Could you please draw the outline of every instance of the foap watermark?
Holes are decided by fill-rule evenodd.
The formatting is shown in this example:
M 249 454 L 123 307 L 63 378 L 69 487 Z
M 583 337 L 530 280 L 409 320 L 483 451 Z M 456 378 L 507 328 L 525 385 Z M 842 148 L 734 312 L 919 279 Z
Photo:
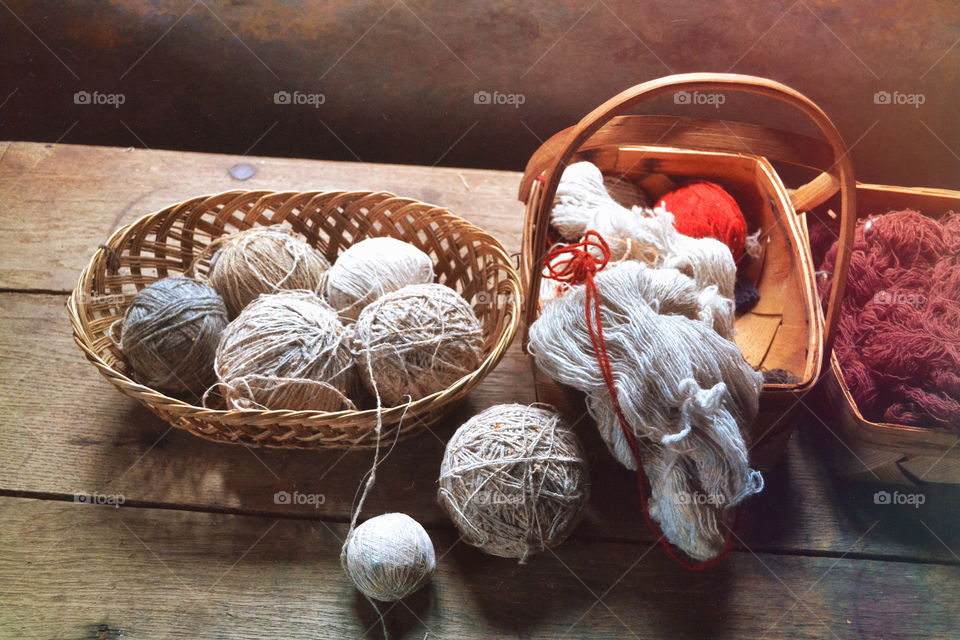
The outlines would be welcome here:
M 522 504 L 525 496 L 521 494 L 507 495 L 498 492 L 490 491 L 479 491 L 474 495 L 473 500 L 477 505 L 509 505 Z
M 873 97 L 874 104 L 881 105 L 908 105 L 918 109 L 926 101 L 925 94 L 919 93 L 904 93 L 897 91 L 891 92 L 883 90 L 876 92 Z
M 685 91 L 681 91 L 674 94 L 674 103 L 681 105 L 711 105 L 717 109 L 726 102 L 726 96 L 722 93 L 708 93 L 697 91 L 689 92 Z
M 326 96 L 322 93 L 306 93 L 298 91 L 289 92 L 287 91 L 278 91 L 274 93 L 273 100 L 274 104 L 281 105 L 308 105 L 317 108 L 326 102 Z
M 117 508 L 125 503 L 125 496 L 121 494 L 103 494 L 96 492 L 91 493 L 85 492 L 74 492 L 74 503 L 98 505 L 108 505 Z
M 287 491 L 277 491 L 274 495 L 274 503 L 278 505 L 305 505 L 312 506 L 316 509 L 321 505 L 325 504 L 325 495 L 316 493 L 302 493 L 298 491 L 289 492 Z
M 96 305 L 120 305 L 124 303 L 127 298 L 122 294 L 97 294 L 86 292 L 82 292 L 77 295 L 77 302 L 81 304 Z
M 678 502 L 681 504 L 686 504 L 705 505 L 720 506 L 725 504 L 726 500 L 723 495 L 700 492 L 681 492 L 678 496 Z
M 927 299 L 922 293 L 914 292 L 892 291 L 882 290 L 875 293 L 873 297 L 873 303 L 879 305 L 908 305 L 919 308 L 926 304 Z
M 473 95 L 474 104 L 483 105 L 501 105 L 512 106 L 518 109 L 526 100 L 525 94 L 515 93 L 502 93 L 498 91 L 489 92 L 481 90 L 477 92 Z
M 73 94 L 73 103 L 79 105 L 100 105 L 111 106 L 116 108 L 125 103 L 126 99 L 125 94 L 121 93 L 104 93 L 97 91 L 90 92 L 82 90 Z
M 875 505 L 910 505 L 917 509 L 926 502 L 926 496 L 922 493 L 907 493 L 897 490 L 890 492 L 881 490 L 874 493 L 873 500 Z

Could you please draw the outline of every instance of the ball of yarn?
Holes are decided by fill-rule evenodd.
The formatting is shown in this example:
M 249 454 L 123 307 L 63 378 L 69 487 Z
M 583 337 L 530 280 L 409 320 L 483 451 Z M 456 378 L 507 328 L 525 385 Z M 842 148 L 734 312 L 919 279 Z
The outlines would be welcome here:
M 350 533 L 341 552 L 341 563 L 347 575 L 361 592 L 369 598 L 390 602 L 399 600 L 419 590 L 431 579 L 436 563 L 434 547 L 428 534 L 416 520 L 402 513 L 388 513 L 367 520 Z
M 336 311 L 314 293 L 307 291 L 285 291 L 275 294 L 263 294 L 251 303 L 226 327 L 216 354 L 215 368 L 219 383 L 217 389 L 230 409 L 251 409 L 335 411 L 355 408 L 349 397 L 356 385 L 356 374 L 349 343 L 350 333 L 341 323 Z
M 577 525 L 589 493 L 589 472 L 577 437 L 556 412 L 545 407 L 505 404 L 488 408 L 461 426 L 447 444 L 440 471 L 438 501 L 459 530 L 463 540 L 493 555 L 519 559 L 522 564 L 531 555 L 560 544 L 567 539 Z
M 471 306 L 453 289 L 439 284 L 429 283 L 407 286 L 379 298 L 362 311 L 355 325 L 355 352 L 362 379 L 373 394 L 378 395 L 387 406 L 395 406 L 443 390 L 478 367 L 482 359 L 483 329 Z
M 212 260 L 207 280 L 223 297 L 231 317 L 236 317 L 244 307 L 263 293 L 273 293 L 283 290 L 305 290 L 322 292 L 326 273 L 330 266 L 323 254 L 287 230 L 277 226 L 252 228 L 225 236 L 218 240 L 219 247 Z
M 695 238 L 711 237 L 721 241 L 729 247 L 736 261 L 740 260 L 746 250 L 747 226 L 745 218 L 735 199 L 719 185 L 711 182 L 695 182 L 679 188 L 663 196 L 656 206 L 665 208 L 673 214 L 675 228 L 682 234 Z
M 736 345 L 713 329 L 715 319 L 698 299 L 702 291 L 687 277 L 675 270 L 650 268 L 640 263 L 628 261 L 607 267 L 596 275 L 604 338 L 621 409 L 640 446 L 641 462 L 650 484 L 649 514 L 660 526 L 666 539 L 696 560 L 708 560 L 719 554 L 725 542 L 728 509 L 763 487 L 762 477 L 749 466 L 745 433 L 757 414 L 762 377 L 748 365 Z M 528 348 L 539 369 L 555 381 L 585 392 L 589 411 L 613 456 L 628 468 L 636 469 L 638 464 L 620 425 L 616 408 L 598 362 L 585 305 L 586 286 L 576 285 L 562 297 L 547 303 L 530 329 Z
M 214 358 L 221 335 L 228 322 L 227 311 L 223 301 L 214 289 L 187 277 L 168 277 L 150 284 L 136 294 L 122 319 L 110 331 L 115 334 L 119 328 L 118 345 L 139 382 L 152 388 L 180 393 L 201 394 L 214 380 Z
M 835 347 L 845 381 L 863 416 L 871 421 L 960 430 L 960 300 L 960 233 L 960 217 L 955 214 L 938 221 L 910 209 L 869 218 L 857 224 Z M 820 270 L 829 277 L 820 281 L 821 295 L 826 298 L 838 250 L 835 243 L 828 251 Z
M 428 255 L 413 245 L 390 237 L 377 237 L 363 240 L 347 248 L 337 259 L 329 271 L 326 284 L 327 298 L 330 303 L 344 318 L 356 319 L 364 307 L 379 297 L 408 285 L 433 282 L 434 274 L 432 263 Z

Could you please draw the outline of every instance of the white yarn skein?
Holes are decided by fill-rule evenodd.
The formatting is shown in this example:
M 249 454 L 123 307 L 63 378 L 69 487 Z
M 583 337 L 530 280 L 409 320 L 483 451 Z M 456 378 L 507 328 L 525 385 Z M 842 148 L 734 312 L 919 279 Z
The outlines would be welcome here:
M 598 168 L 590 162 L 580 162 L 568 166 L 561 177 L 551 216 L 551 223 L 564 238 L 570 241 L 579 240 L 587 230 L 595 230 L 607 240 L 614 260 L 632 259 L 642 261 L 656 267 L 675 268 L 694 279 L 702 289 L 714 284 L 722 296 L 733 299 L 736 274 L 736 266 L 729 248 L 714 238 L 692 238 L 679 233 L 673 226 L 673 214 L 661 207 L 650 209 L 642 207 L 625 208 L 616 202 L 605 189 L 603 176 Z
M 341 563 L 345 571 L 356 587 L 367 597 L 377 600 L 391 602 L 402 599 L 420 589 L 430 580 L 435 569 L 436 561 L 433 543 L 424 528 L 416 520 L 402 513 L 388 513 L 370 519 L 352 530 L 341 552 Z
M 433 282 L 435 276 L 431 259 L 428 255 L 413 245 L 390 237 L 375 237 L 363 240 L 347 248 L 328 271 L 326 284 L 327 298 L 330 303 L 343 317 L 355 320 L 366 306 L 378 298 L 408 285 Z
M 718 554 L 726 539 L 717 523 L 727 509 L 762 488 L 762 477 L 750 468 L 743 433 L 756 416 L 762 376 L 751 369 L 734 343 L 720 336 L 705 320 L 698 290 L 678 271 L 652 269 L 632 261 L 615 265 L 597 273 L 604 336 L 621 407 L 640 444 L 651 487 L 650 515 L 659 523 L 667 539 L 697 560 L 707 560 Z M 612 454 L 629 469 L 637 466 L 618 422 L 611 397 L 599 369 L 584 314 L 585 286 L 573 286 L 563 297 L 549 302 L 531 328 L 529 349 L 539 368 L 556 381 L 585 392 L 588 408 Z M 697 499 L 698 491 L 710 500 Z

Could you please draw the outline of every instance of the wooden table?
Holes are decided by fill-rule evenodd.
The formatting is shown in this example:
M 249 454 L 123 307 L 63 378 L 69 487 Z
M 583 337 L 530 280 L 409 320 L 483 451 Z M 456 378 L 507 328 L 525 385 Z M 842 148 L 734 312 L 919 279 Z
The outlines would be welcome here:
M 382 637 L 377 615 L 345 578 L 337 560 L 356 489 L 370 462 L 370 452 L 263 451 L 210 443 L 165 425 L 103 380 L 73 345 L 63 302 L 85 262 L 113 230 L 143 214 L 190 196 L 230 189 L 383 189 L 445 206 L 494 233 L 512 252 L 518 249 L 523 210 L 515 198 L 519 173 L 293 160 L 49 144 L 0 143 L 0 422 L 0 638 L 313 638 Z M 433 584 L 398 605 L 382 607 L 392 638 L 560 638 L 957 637 L 960 633 L 960 540 L 958 491 L 935 486 L 899 490 L 924 495 L 921 507 L 874 504 L 874 486 L 845 485 L 833 477 L 824 457 L 840 444 L 817 419 L 802 417 L 782 465 L 767 475 L 767 489 L 745 508 L 736 549 L 721 567 L 705 572 L 685 572 L 664 556 L 640 521 L 632 475 L 612 461 L 591 426 L 579 426 L 593 465 L 593 496 L 584 522 L 566 545 L 532 558 L 527 565 L 488 556 L 462 543 L 435 503 L 436 478 L 445 438 L 469 415 L 493 403 L 533 401 L 528 362 L 516 344 L 496 372 L 478 388 L 445 427 L 401 443 L 381 468 L 365 514 L 403 510 L 428 527 L 440 559 Z M 321 494 L 323 504 L 276 504 L 277 491 Z M 256 167 L 256 175 L 243 183 L 227 173 L 241 160 Z M 77 503 L 77 494 L 123 505 Z M 819 411 L 819 400 L 810 395 L 805 404 Z

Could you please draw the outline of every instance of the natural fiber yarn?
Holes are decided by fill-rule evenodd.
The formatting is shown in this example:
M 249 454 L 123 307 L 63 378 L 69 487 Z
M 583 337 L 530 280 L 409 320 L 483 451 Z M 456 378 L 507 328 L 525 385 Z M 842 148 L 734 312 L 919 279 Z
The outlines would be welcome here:
M 578 240 L 589 230 L 594 230 L 604 237 L 610 245 L 614 260 L 632 259 L 641 261 L 656 267 L 674 268 L 691 277 L 703 288 L 714 285 L 722 296 L 733 299 L 736 268 L 730 249 L 719 241 L 711 238 L 693 238 L 680 234 L 674 227 L 672 214 L 662 207 L 651 210 L 638 207 L 627 209 L 616 203 L 605 190 L 601 171 L 590 162 L 580 162 L 568 166 L 562 175 L 551 216 L 551 224 L 566 240 Z
M 377 600 L 391 602 L 401 599 L 417 591 L 429 582 L 435 569 L 436 561 L 433 543 L 424 528 L 416 520 L 402 513 L 388 513 L 367 520 L 350 532 L 341 552 L 341 565 L 358 590 L 368 597 Z
M 135 295 L 122 320 L 111 327 L 111 335 L 119 334 L 116 341 L 139 382 L 154 389 L 198 395 L 214 380 L 214 358 L 221 335 L 228 322 L 227 311 L 223 301 L 214 289 L 189 278 L 183 277 L 168 277 L 149 284 Z
M 483 329 L 471 306 L 453 289 L 439 284 L 430 283 L 407 286 L 379 298 L 362 311 L 355 325 L 355 356 L 363 379 L 372 393 L 378 396 L 386 406 L 396 406 L 445 389 L 462 377 L 475 370 L 482 361 Z
M 710 237 L 721 241 L 729 247 L 735 260 L 739 262 L 746 250 L 747 226 L 745 217 L 735 199 L 721 186 L 713 182 L 701 181 L 688 184 L 668 193 L 659 200 L 657 206 L 665 208 L 673 214 L 675 228 L 684 235 L 696 238 Z
M 364 307 L 377 298 L 407 285 L 428 283 L 434 280 L 433 265 L 428 255 L 413 245 L 390 237 L 377 237 L 363 240 L 347 248 L 338 258 L 328 273 L 326 288 L 328 302 L 345 318 L 356 319 Z
M 603 184 L 610 197 L 623 207 L 630 208 L 635 206 L 642 207 L 648 207 L 649 203 L 643 191 L 634 182 L 622 175 L 605 175 L 603 178 Z
M 960 257 L 960 216 L 953 214 L 939 222 L 910 209 L 867 219 L 857 225 L 835 347 L 845 381 L 862 414 L 871 421 L 960 430 Z M 828 252 L 820 270 L 832 274 L 837 250 L 836 244 Z M 822 297 L 828 295 L 830 278 L 820 282 Z
M 589 473 L 578 438 L 551 407 L 533 405 L 505 404 L 488 408 L 461 426 L 447 444 L 441 467 L 439 482 L 438 501 L 459 530 L 464 541 L 493 555 L 519 559 L 522 564 L 531 555 L 560 544 L 568 538 L 578 523 L 589 494 Z
M 216 354 L 215 368 L 219 382 L 216 387 L 230 409 L 251 409 L 335 411 L 354 408 L 350 396 L 356 385 L 356 374 L 349 343 L 350 333 L 341 323 L 335 310 L 311 291 L 285 291 L 275 294 L 263 294 L 251 303 L 226 327 Z
M 213 246 L 218 247 L 211 262 L 207 280 L 223 297 L 232 318 L 237 316 L 244 307 L 263 293 L 275 293 L 282 290 L 307 290 L 322 293 L 326 273 L 330 266 L 323 254 L 285 229 L 277 226 L 252 228 L 225 236 L 217 240 Z
M 609 267 L 596 274 L 603 334 L 621 409 L 641 447 L 642 464 L 651 485 L 650 515 L 660 526 L 666 539 L 697 560 L 710 560 L 723 549 L 728 509 L 762 488 L 762 477 L 749 467 L 744 434 L 757 413 L 762 376 L 751 369 L 734 343 L 718 334 L 701 316 L 702 306 L 695 304 L 697 289 L 688 286 L 686 277 L 674 270 L 652 269 L 630 260 Z M 612 454 L 624 465 L 635 470 L 637 463 L 621 427 L 611 394 L 599 368 L 585 307 L 586 286 L 573 286 L 564 296 L 546 304 L 537 320 L 531 325 L 529 349 L 539 368 L 554 380 L 585 392 L 587 406 Z

